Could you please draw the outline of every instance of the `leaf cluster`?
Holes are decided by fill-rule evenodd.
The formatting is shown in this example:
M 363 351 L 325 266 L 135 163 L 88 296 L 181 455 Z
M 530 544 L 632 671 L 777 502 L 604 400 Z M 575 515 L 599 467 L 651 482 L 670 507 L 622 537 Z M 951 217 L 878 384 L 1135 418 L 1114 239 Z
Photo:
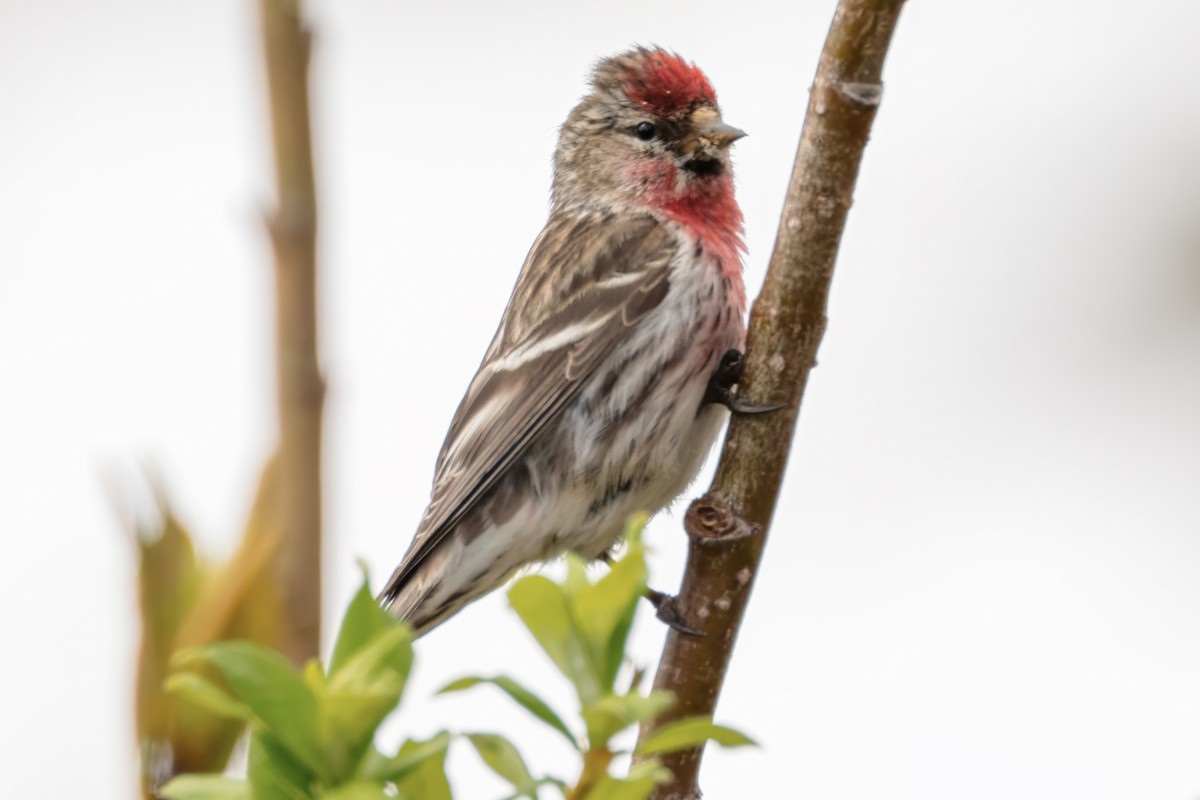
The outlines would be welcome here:
M 394 754 L 385 754 L 374 743 L 377 727 L 398 707 L 413 663 L 412 631 L 380 609 L 364 581 L 345 614 L 327 669 L 314 660 L 298 672 L 282 654 L 248 641 L 219 642 L 181 651 L 172 659 L 173 672 L 166 684 L 170 692 L 211 713 L 244 724 L 251 734 L 246 781 L 214 774 L 175 777 L 161 793 L 168 800 L 450 800 L 451 792 L 445 773 L 446 752 L 454 736 L 445 731 L 425 741 L 405 741 Z M 703 718 L 689 718 L 668 725 L 642 741 L 634 754 L 642 757 L 623 777 L 611 774 L 612 761 L 624 752 L 613 743 L 624 731 L 658 715 L 675 701 L 669 693 L 640 691 L 640 674 L 620 680 L 630 630 L 646 586 L 646 566 L 640 531 L 645 519 L 637 519 L 627 531 L 628 549 L 607 573 L 592 582 L 582 559 L 569 557 L 566 577 L 558 582 L 537 574 L 517 581 L 508 592 L 511 605 L 543 651 L 574 689 L 579 706 L 570 723 L 537 694 L 510 676 L 462 678 L 444 686 L 442 693 L 465 691 L 485 684 L 497 688 L 570 744 L 580 757 L 578 777 L 573 783 L 556 776 L 534 776 L 517 747 L 505 736 L 485 731 L 461 734 L 487 766 L 513 788 L 509 798 L 536 800 L 545 786 L 568 800 L 645 800 L 657 785 L 671 778 L 654 757 L 713 740 L 728 747 L 751 743 L 747 736 Z
M 136 686 L 136 721 L 142 768 L 142 796 L 154 797 L 163 780 L 173 774 L 218 769 L 227 761 L 243 729 L 239 721 L 220 716 L 181 697 L 162 691 L 175 651 L 221 640 L 238 639 L 274 646 L 279 640 L 279 594 L 268 567 L 279 546 L 279 522 L 275 513 L 278 470 L 274 458 L 264 468 L 254 504 L 235 553 L 226 562 L 213 561 L 196 552 L 192 534 L 175 513 L 164 489 L 152 483 L 158 513 L 131 523 L 137 558 L 141 631 Z
M 508 748 L 503 764 L 480 751 L 487 763 L 514 787 L 515 797 L 536 798 L 537 786 L 547 782 L 561 787 L 567 800 L 645 800 L 657 785 L 671 778 L 654 757 L 640 759 L 624 778 L 610 774 L 610 763 L 623 752 L 613 742 L 625 730 L 655 717 L 673 704 L 674 696 L 664 692 L 641 693 L 639 672 L 622 687 L 618 680 L 635 614 L 646 591 L 647 572 L 641 534 L 646 519 L 632 518 L 626 532 L 627 550 L 596 582 L 589 581 L 585 561 L 571 554 L 567 558 L 567 575 L 560 583 L 536 574 L 517 581 L 509 591 L 509 602 L 544 652 L 573 687 L 579 704 L 578 716 L 582 724 L 571 728 L 545 701 L 510 677 L 467 677 L 443 687 L 442 692 L 460 691 L 484 684 L 495 686 L 565 739 L 579 752 L 582 762 L 579 779 L 569 790 L 566 782 L 551 777 L 534 781 L 513 746 Z M 752 740 L 735 730 L 714 724 L 710 718 L 692 717 L 665 726 L 641 742 L 634 755 L 648 757 L 693 747 L 710 740 L 726 746 L 750 744 Z
M 222 642 L 179 652 L 173 661 L 175 672 L 167 681 L 168 690 L 220 715 L 242 721 L 251 732 L 246 781 L 217 775 L 185 775 L 170 781 L 160 793 L 167 800 L 445 800 L 452 798 L 443 767 L 451 736 L 444 732 L 425 741 L 406 741 L 395 754 L 385 755 L 373 745 L 376 729 L 399 704 L 413 663 L 412 632 L 379 608 L 364 581 L 344 617 L 327 670 L 312 660 L 300 672 L 280 653 L 250 642 Z

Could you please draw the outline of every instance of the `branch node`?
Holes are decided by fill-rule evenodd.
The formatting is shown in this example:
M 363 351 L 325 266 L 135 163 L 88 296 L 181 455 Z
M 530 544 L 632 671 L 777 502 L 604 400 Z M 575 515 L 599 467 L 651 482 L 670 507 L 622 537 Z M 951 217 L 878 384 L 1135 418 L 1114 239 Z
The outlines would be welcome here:
M 314 236 L 316 221 L 315 203 L 312 198 L 293 198 L 291 202 L 282 203 L 274 209 L 265 208 L 261 211 L 263 222 L 273 242 L 277 244 L 293 243 L 299 241 L 306 241 Z
M 882 99 L 883 87 L 881 83 L 871 83 L 840 81 L 835 84 L 835 89 L 844 97 L 858 106 L 866 108 L 874 108 L 879 106 Z
M 747 521 L 728 499 L 711 492 L 692 502 L 685 515 L 684 523 L 685 529 L 693 541 L 699 544 L 710 545 L 724 544 L 744 539 L 761 531 L 761 526 Z
M 323 376 L 318 372 L 314 373 L 310 371 L 301 372 L 298 370 L 290 375 L 291 379 L 283 387 L 283 392 L 287 399 L 301 407 L 311 409 L 319 409 L 323 406 L 327 391 L 327 384 Z

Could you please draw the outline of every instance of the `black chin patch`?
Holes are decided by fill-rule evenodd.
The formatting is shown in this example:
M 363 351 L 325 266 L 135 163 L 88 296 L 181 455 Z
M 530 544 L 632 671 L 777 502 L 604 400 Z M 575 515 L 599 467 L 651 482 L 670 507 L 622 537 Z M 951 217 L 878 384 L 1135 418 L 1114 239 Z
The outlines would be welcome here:
M 698 158 L 694 158 L 687 161 L 683 164 L 683 169 L 697 176 L 712 176 L 720 174 L 723 170 L 722 162 L 718 159 Z

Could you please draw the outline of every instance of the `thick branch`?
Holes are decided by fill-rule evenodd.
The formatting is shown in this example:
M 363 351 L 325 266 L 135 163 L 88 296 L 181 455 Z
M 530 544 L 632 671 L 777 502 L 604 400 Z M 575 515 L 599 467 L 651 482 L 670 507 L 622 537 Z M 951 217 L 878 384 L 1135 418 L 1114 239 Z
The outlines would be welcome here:
M 818 66 L 766 281 L 751 313 L 741 394 L 754 402 L 786 403 L 784 410 L 756 416 L 733 416 L 710 492 L 690 506 L 684 523 L 690 538 L 688 559 L 677 605 L 686 623 L 702 632 L 701 637 L 669 632 L 654 687 L 677 695 L 678 704 L 643 730 L 643 734 L 680 717 L 713 714 L 757 571 L 782 480 L 803 393 L 825 328 L 827 301 L 836 258 L 862 156 L 880 99 L 882 67 L 903 0 L 840 0 Z M 663 758 L 675 779 L 655 792 L 656 800 L 692 800 L 701 796 L 696 785 L 703 749 L 692 749 Z
M 316 304 L 316 202 L 309 113 L 308 74 L 311 36 L 301 17 L 298 0 L 259 0 L 269 93 L 277 188 L 277 206 L 267 221 L 275 253 L 277 340 L 277 372 L 280 433 L 280 512 L 284 536 L 274 566 L 282 597 L 281 650 L 297 664 L 317 655 L 320 639 L 321 581 L 321 438 L 324 385 L 318 362 Z

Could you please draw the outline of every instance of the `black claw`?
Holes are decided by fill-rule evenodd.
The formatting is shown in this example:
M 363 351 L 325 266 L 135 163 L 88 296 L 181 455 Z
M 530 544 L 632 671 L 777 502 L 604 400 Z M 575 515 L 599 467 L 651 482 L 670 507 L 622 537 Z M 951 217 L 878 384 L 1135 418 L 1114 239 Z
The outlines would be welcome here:
M 765 404 L 757 405 L 744 403 L 734 396 L 725 404 L 732 412 L 745 415 L 752 415 L 766 413 L 778 410 L 784 407 L 782 404 Z
M 724 353 L 718 366 L 714 372 L 712 383 L 728 392 L 739 382 L 744 370 L 744 357 L 742 351 L 735 349 L 730 349 Z
M 742 401 L 734 390 L 742 375 L 744 364 L 742 351 L 731 349 L 724 353 L 720 362 L 710 379 L 704 402 L 719 404 L 729 408 L 731 412 L 747 415 L 765 413 L 777 410 L 784 407 L 780 404 L 753 404 Z
M 662 592 L 647 588 L 645 595 L 646 599 L 656 608 L 656 617 L 678 633 L 690 636 L 702 636 L 703 633 L 684 624 L 682 615 L 678 608 L 675 597 Z

